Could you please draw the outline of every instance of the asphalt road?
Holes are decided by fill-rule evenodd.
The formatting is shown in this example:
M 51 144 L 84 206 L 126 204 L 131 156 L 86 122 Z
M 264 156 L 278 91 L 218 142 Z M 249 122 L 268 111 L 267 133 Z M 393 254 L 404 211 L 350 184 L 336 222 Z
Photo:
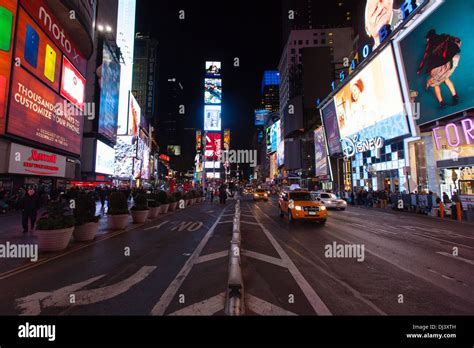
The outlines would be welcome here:
M 474 227 L 470 225 L 418 216 L 353 207 L 343 211 L 330 211 L 327 224 L 323 227 L 313 223 L 296 222 L 290 225 L 286 219 L 279 217 L 276 200 L 255 203 L 244 197 L 241 201 L 242 269 L 244 288 L 245 315 L 458 315 L 474 313 Z M 0 274 L 0 315 L 223 315 L 228 273 L 228 253 L 236 201 L 229 201 L 225 206 L 204 202 L 173 213 L 162 215 L 156 220 L 130 227 L 127 231 L 100 238 L 94 242 L 33 264 Z M 328 255 L 327 248 L 353 246 L 362 254 Z

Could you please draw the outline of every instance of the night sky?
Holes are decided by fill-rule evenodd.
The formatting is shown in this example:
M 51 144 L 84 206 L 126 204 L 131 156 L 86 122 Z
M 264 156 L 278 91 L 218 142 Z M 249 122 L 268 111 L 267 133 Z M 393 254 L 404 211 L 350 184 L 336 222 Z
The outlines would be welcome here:
M 184 86 L 184 102 L 186 107 L 185 126 L 191 128 L 203 128 L 203 82 L 205 60 L 222 61 L 223 95 L 223 128 L 230 128 L 232 133 L 231 148 L 250 149 L 254 116 L 253 111 L 259 102 L 262 74 L 265 69 L 277 69 L 282 49 L 281 10 L 280 0 L 241 0 L 232 2 L 161 0 L 157 1 L 145 0 L 137 0 L 136 32 L 148 33 L 158 39 L 159 64 L 158 77 L 158 89 L 165 87 L 168 78 L 176 77 Z M 157 94 L 157 116 L 164 111 Z M 233 67 L 234 57 L 240 58 L 240 67 Z M 185 20 L 178 18 L 179 10 L 185 10 Z

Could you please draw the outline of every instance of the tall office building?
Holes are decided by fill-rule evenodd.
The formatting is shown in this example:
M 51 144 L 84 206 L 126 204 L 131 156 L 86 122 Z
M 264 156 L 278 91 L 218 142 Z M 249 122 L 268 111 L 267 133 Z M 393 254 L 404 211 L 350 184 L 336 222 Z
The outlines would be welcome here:
M 269 111 L 270 112 L 274 112 L 279 110 L 279 86 L 280 82 L 279 73 L 277 70 L 266 70 L 263 75 L 262 82 L 262 87 L 261 91 L 262 95 L 261 104 L 261 108 Z

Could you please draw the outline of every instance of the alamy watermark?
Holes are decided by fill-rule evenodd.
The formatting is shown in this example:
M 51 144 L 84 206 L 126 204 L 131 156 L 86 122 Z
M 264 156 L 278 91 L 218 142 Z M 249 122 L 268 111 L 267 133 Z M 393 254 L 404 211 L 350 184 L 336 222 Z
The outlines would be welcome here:
M 7 241 L 5 244 L 0 244 L 0 258 L 24 258 L 29 259 L 33 262 L 36 262 L 38 259 L 38 245 L 30 244 L 14 244 Z
M 87 103 L 82 103 L 82 110 L 64 100 L 62 103 L 55 104 L 54 109 L 55 113 L 59 116 L 71 116 L 84 117 L 91 121 L 95 119 L 95 102 Z
M 248 164 L 252 167 L 256 167 L 257 163 L 257 154 L 258 154 L 257 150 L 229 150 L 225 151 L 222 151 L 218 160 L 224 164 L 224 165 L 229 164 Z
M 324 254 L 326 258 L 356 258 L 358 262 L 363 262 L 365 259 L 365 246 L 362 244 L 340 244 L 333 242 L 334 243 L 325 245 L 325 254 Z

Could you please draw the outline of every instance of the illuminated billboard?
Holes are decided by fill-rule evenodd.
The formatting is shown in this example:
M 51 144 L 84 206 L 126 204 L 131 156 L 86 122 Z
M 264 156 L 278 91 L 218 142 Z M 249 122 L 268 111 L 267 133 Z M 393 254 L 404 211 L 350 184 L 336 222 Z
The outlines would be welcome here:
M 195 135 L 196 141 L 196 151 L 199 152 L 201 151 L 202 147 L 202 134 L 201 130 L 196 130 L 196 137 Z
M 12 62 L 12 58 L 14 35 L 14 25 L 16 18 L 17 0 L 11 1 L 1 1 L 0 28 L 0 105 L 0 134 L 4 133 L 6 111 L 6 107 L 8 98 L 10 82 L 10 73 Z
M 129 94 L 129 106 L 128 135 L 133 135 L 131 136 L 136 137 L 138 136 L 139 126 L 141 118 L 141 109 L 138 103 L 132 93 L 131 91 Z
M 205 90 L 204 103 L 207 104 L 221 104 L 222 100 L 222 79 L 212 78 L 206 78 L 205 81 Z
M 205 105 L 204 108 L 204 130 L 207 131 L 220 131 L 221 129 L 221 106 L 219 105 Z
M 405 111 L 392 48 L 388 46 L 348 82 L 334 97 L 338 124 L 341 138 L 347 138 L 357 136 L 359 141 L 381 137 L 386 140 L 392 139 L 409 133 Z
M 81 144 L 83 124 L 83 118 L 80 111 L 71 105 L 67 105 L 65 100 L 27 72 L 21 68 L 13 69 L 12 86 L 10 97 L 9 115 L 7 133 L 34 141 L 78 155 L 81 153 Z
M 215 61 L 206 61 L 205 66 L 206 72 L 206 76 L 212 77 L 219 76 L 220 76 L 221 68 L 221 62 Z
M 99 133 L 111 140 L 115 142 L 118 117 L 119 98 L 120 86 L 120 64 L 115 59 L 112 53 L 108 47 L 104 44 L 103 51 L 101 70 L 99 121 Z
M 265 123 L 266 116 L 269 112 L 269 111 L 265 109 L 260 109 L 262 110 L 255 110 L 255 125 L 258 126 L 263 126 Z
M 420 125 L 435 121 L 444 117 L 467 110 L 473 107 L 474 101 L 472 97 L 474 89 L 473 73 L 474 69 L 474 42 L 472 38 L 474 5 L 473 1 L 454 0 L 444 1 L 444 2 L 401 40 L 399 46 L 404 68 L 399 70 L 403 73 L 408 84 L 407 89 L 412 99 L 419 107 L 420 112 L 416 121 Z
M 338 154 L 342 152 L 338 125 L 335 105 L 333 100 L 324 107 L 321 111 L 324 127 L 326 134 L 327 144 L 328 142 L 329 155 L 333 155 Z
M 225 129 L 224 132 L 224 148 L 227 152 L 230 148 L 230 144 L 231 136 L 230 129 Z
M 176 156 L 180 156 L 181 154 L 181 146 L 179 145 L 168 145 L 167 147 L 167 151 L 169 155 Z
M 278 146 L 281 140 L 281 133 L 280 120 L 279 120 L 272 125 L 268 127 L 267 128 L 267 153 L 271 153 L 277 151 Z
M 63 62 L 61 83 L 60 94 L 81 110 L 84 110 L 84 106 L 85 84 L 86 80 L 79 72 L 69 61 L 66 57 L 63 57 Z
M 220 169 L 221 167 L 221 162 L 219 161 L 205 161 L 204 164 L 204 168 L 209 169 Z
M 315 158 L 315 177 L 326 177 L 328 174 L 328 169 L 327 156 L 325 136 L 323 127 L 320 127 L 314 131 Z
M 115 150 L 111 147 L 99 140 L 96 140 L 96 145 L 95 168 L 95 172 L 97 173 L 113 175 L 114 173 Z
M 114 173 L 116 177 L 122 178 L 126 178 L 130 179 L 132 177 L 133 171 L 134 158 L 136 154 L 136 144 L 134 144 L 132 136 L 118 136 L 116 144 L 114 148 L 115 150 L 115 160 Z
M 281 140 L 279 144 L 278 143 L 277 152 L 277 166 L 280 167 L 284 165 L 284 140 Z
M 210 132 L 206 133 L 206 140 L 205 157 L 208 159 L 217 159 L 221 157 L 222 141 L 221 134 L 219 133 L 208 133 Z

